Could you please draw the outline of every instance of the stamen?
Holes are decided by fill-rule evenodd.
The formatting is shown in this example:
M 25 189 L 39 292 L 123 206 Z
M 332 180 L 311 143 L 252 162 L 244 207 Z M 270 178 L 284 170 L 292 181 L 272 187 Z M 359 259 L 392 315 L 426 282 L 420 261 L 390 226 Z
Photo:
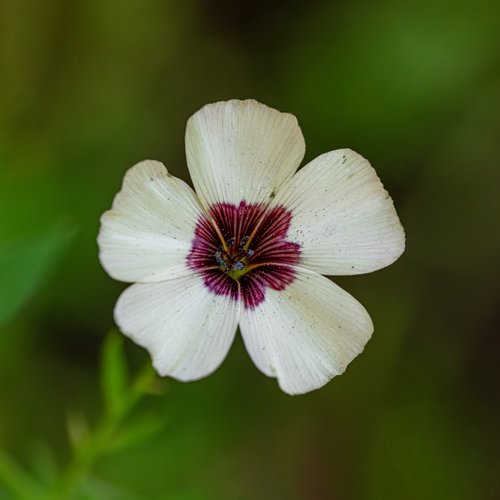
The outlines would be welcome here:
M 220 252 L 216 252 L 215 254 L 215 258 L 218 266 L 222 268 L 226 265 L 222 257 L 221 256 Z
M 231 273 L 245 270 L 247 271 L 252 268 L 250 263 L 245 261 L 254 255 L 254 251 L 244 247 L 249 242 L 250 238 L 249 236 L 245 236 L 240 241 L 237 251 L 233 248 L 236 241 L 236 237 L 232 237 L 225 242 L 224 245 L 220 245 L 218 250 L 214 255 L 217 264 L 222 271 L 236 279 L 240 277 L 236 277 Z

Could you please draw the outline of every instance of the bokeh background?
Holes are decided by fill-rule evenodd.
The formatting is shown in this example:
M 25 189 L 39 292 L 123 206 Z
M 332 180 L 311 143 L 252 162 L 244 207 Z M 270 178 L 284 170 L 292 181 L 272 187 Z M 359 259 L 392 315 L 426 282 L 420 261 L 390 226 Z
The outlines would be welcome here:
M 377 273 L 334 280 L 362 302 L 374 319 L 376 334 L 345 374 L 316 392 L 290 398 L 253 366 L 239 337 L 222 367 L 206 380 L 185 384 L 166 379 L 161 395 L 146 397 L 136 412 L 153 412 L 166 424 L 152 437 L 99 458 L 93 472 L 103 499 L 205 500 L 498 499 L 500 495 L 500 360 L 500 5 L 497 0 L 371 0 L 335 1 L 253 0 L 0 0 L 0 447 L 37 477 L 49 476 L 68 460 L 70 452 L 66 430 L 68 415 L 93 425 L 102 409 L 99 381 L 99 354 L 105 334 L 113 328 L 112 309 L 124 285 L 110 279 L 98 264 L 96 240 L 101 212 L 109 208 L 126 169 L 146 157 L 162 161 L 171 173 L 189 182 L 183 138 L 187 118 L 207 102 L 251 97 L 297 116 L 307 143 L 305 163 L 323 152 L 348 146 L 369 159 L 391 194 L 407 234 L 407 251 L 394 265 Z M 132 373 L 148 359 L 143 350 L 126 340 L 125 346 Z M 0 498 L 11 498 L 0 483 Z

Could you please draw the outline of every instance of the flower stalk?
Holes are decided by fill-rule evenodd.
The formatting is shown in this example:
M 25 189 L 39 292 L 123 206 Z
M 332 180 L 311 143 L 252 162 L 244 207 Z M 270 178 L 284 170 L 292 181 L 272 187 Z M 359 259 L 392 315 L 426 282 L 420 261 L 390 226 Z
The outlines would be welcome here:
M 114 448 L 118 435 L 121 429 L 121 425 L 144 395 L 151 393 L 150 389 L 156 377 L 154 370 L 148 361 L 124 395 L 120 405 L 108 407 L 94 431 L 75 446 L 72 458 L 66 469 L 60 477 L 46 498 L 46 500 L 70 500 L 72 496 L 78 489 L 88 475 L 98 457 Z
M 0 449 L 0 481 L 17 500 L 72 500 L 82 486 L 99 457 L 114 450 L 128 438 L 127 429 L 124 430 L 124 424 L 136 406 L 145 395 L 159 392 L 155 386 L 158 379 L 156 373 L 148 361 L 132 382 L 128 384 L 122 337 L 114 330 L 106 338 L 102 352 L 101 375 L 105 409 L 101 418 L 93 430 L 89 432 L 81 432 L 83 426 L 79 423 L 68 429 L 72 443 L 72 455 L 67 466 L 51 484 L 42 484 L 4 451 Z M 159 429 L 159 425 L 153 424 L 151 431 Z

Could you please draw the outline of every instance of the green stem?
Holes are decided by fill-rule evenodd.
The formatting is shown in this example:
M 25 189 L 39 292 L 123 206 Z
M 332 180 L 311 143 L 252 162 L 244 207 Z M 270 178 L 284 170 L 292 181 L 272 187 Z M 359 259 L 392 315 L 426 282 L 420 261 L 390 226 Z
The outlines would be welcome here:
M 73 493 L 77 490 L 88 474 L 97 458 L 108 450 L 112 444 L 116 432 L 119 426 L 133 408 L 146 393 L 154 377 L 154 371 L 149 362 L 139 374 L 124 396 L 122 403 L 118 408 L 112 411 L 108 410 L 104 415 L 94 431 L 75 448 L 73 456 L 66 470 L 59 479 L 53 491 L 48 493 L 47 500 L 69 500 Z

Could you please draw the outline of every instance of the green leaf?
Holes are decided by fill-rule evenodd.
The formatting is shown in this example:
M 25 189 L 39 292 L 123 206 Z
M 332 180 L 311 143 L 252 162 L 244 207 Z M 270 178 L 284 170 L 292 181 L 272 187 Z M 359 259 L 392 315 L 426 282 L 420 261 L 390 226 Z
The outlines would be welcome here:
M 75 233 L 74 227 L 65 221 L 61 221 L 45 231 L 8 241 L 0 242 L 0 328 L 4 327 L 7 323 L 13 319 L 39 290 L 65 249 Z
M 9 455 L 4 451 L 0 449 L 0 483 L 3 483 L 15 496 L 18 500 L 36 500 L 45 498 L 44 490 L 40 484 L 29 474 Z
M 126 393 L 128 381 L 128 369 L 123 344 L 123 338 L 116 330 L 112 330 L 107 336 L 104 342 L 101 355 L 101 386 L 105 404 L 108 411 L 112 414 L 117 414 L 122 410 L 125 404 Z
M 167 422 L 165 417 L 155 414 L 149 413 L 151 414 L 143 414 L 133 420 L 121 430 L 118 434 L 109 450 L 113 452 L 132 446 L 139 444 L 151 438 L 157 433 L 163 429 Z

